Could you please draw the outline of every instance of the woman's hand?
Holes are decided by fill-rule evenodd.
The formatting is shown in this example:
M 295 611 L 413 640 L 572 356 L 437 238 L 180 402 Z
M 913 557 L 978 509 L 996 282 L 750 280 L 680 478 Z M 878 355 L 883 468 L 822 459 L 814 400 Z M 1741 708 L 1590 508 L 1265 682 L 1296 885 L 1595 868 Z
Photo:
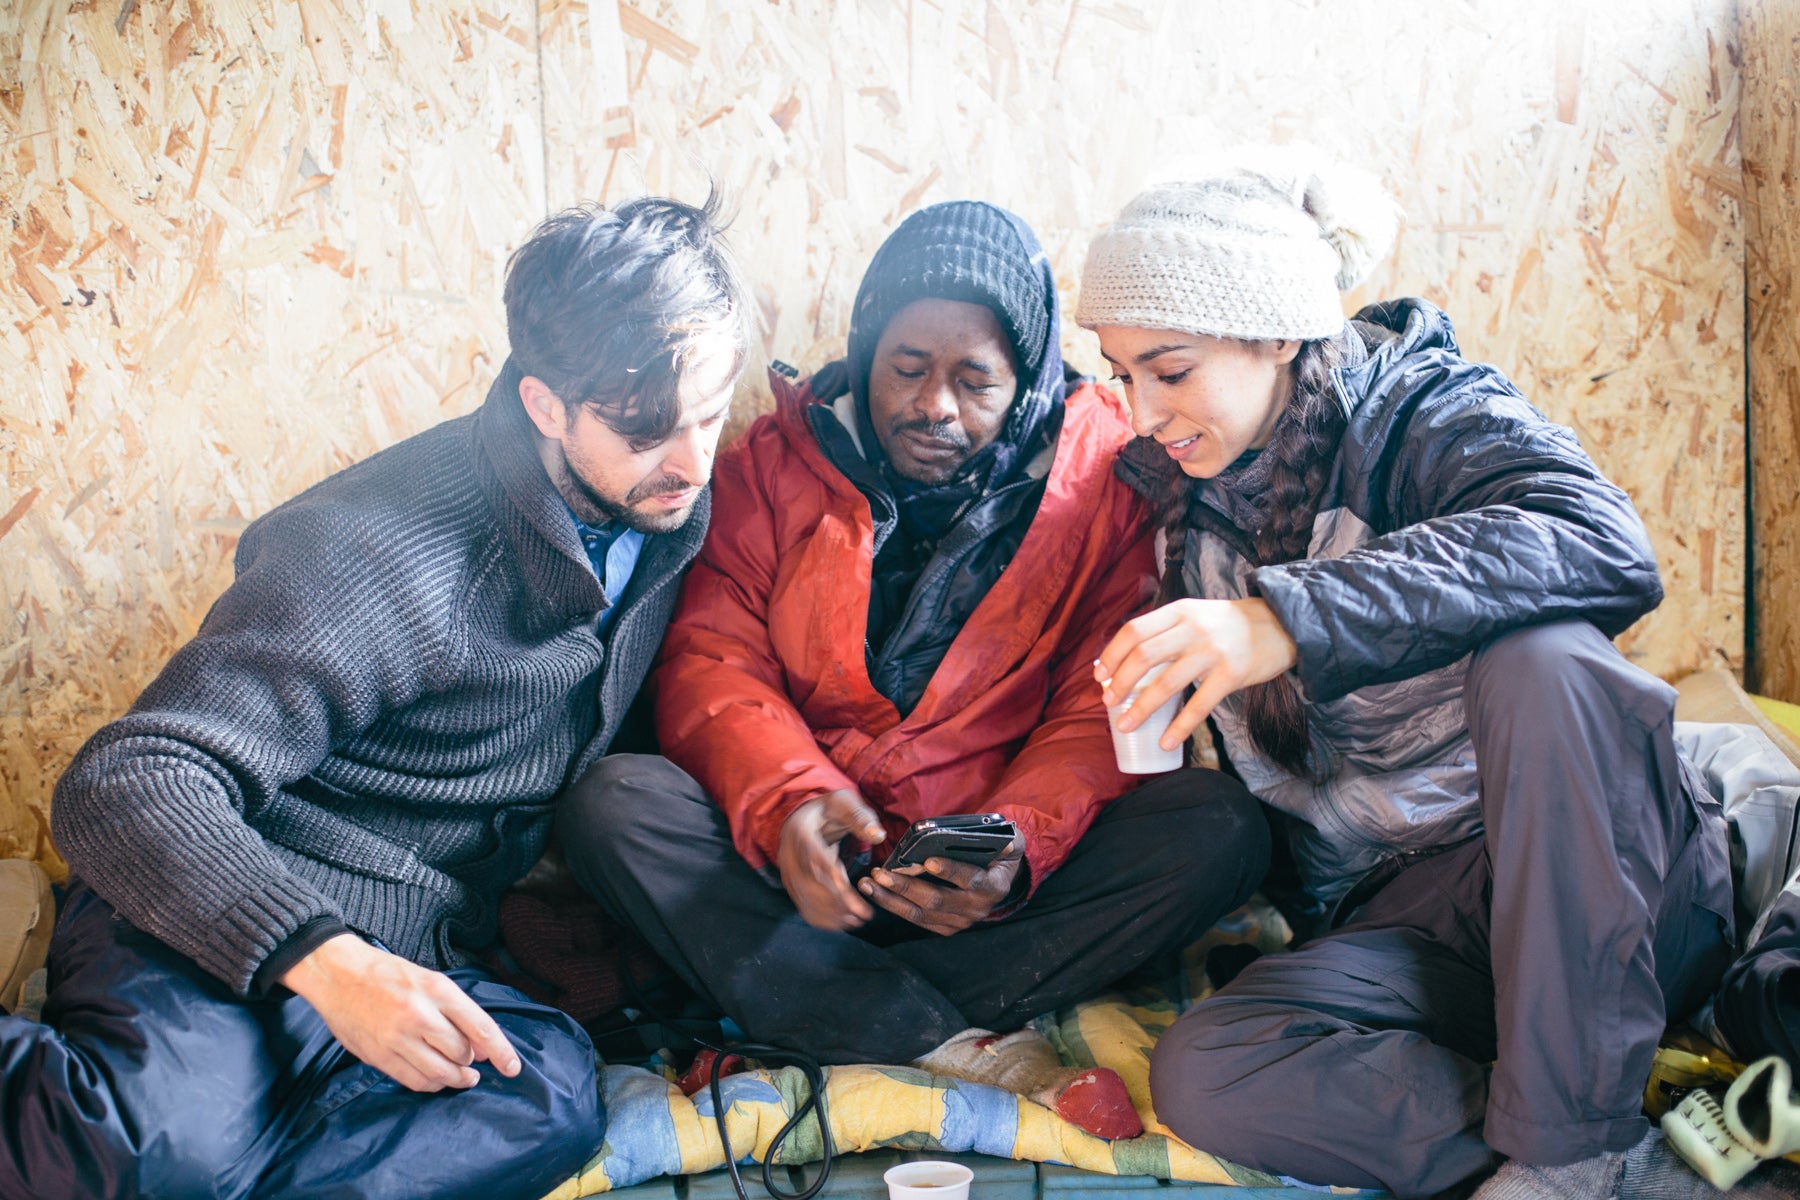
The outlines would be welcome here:
M 1095 664 L 1095 674 L 1109 708 L 1129 696 L 1140 678 L 1155 664 L 1168 664 L 1117 722 L 1121 731 L 1130 732 L 1191 682 L 1197 689 L 1158 742 L 1167 751 L 1180 747 L 1224 697 L 1240 689 L 1275 678 L 1297 663 L 1297 646 L 1262 598 L 1232 600 L 1180 599 L 1132 620 L 1110 641 Z

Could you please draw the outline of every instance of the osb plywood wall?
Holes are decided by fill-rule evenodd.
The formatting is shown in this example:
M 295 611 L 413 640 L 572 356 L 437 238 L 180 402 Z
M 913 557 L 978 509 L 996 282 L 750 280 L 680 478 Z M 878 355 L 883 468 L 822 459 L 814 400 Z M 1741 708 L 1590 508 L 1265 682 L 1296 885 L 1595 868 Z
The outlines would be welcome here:
M 1753 443 L 1755 655 L 1749 683 L 1765 693 L 1800 703 L 1800 283 L 1795 278 L 1800 269 L 1800 6 L 1789 0 L 1740 0 L 1746 81 L 1742 130 L 1746 204 L 1748 314 L 1750 325 L 1750 431 Z
M 1630 654 L 1663 675 L 1743 657 L 1743 282 L 1737 12 L 1726 2 L 1579 3 L 1568 0 L 1479 0 L 1400 10 L 1381 0 L 1318 1 L 680 0 L 184 0 L 17 0 L 0 8 L 0 204 L 13 225 L 0 293 L 0 575 L 10 616 L 0 636 L 0 848 L 53 861 L 44 814 L 54 778 L 90 730 L 125 707 L 228 581 L 232 544 L 246 522 L 337 467 L 477 403 L 506 351 L 498 291 L 505 254 L 546 211 L 577 200 L 665 190 L 694 200 L 716 179 L 739 208 L 735 238 L 764 307 L 768 353 L 813 368 L 837 351 L 860 268 L 895 219 L 921 203 L 973 195 L 1007 204 L 1036 224 L 1071 298 L 1086 240 L 1148 178 L 1242 140 L 1314 141 L 1382 173 L 1408 214 L 1397 252 L 1358 298 L 1418 292 L 1452 312 L 1469 353 L 1500 363 L 1639 500 L 1660 554 L 1670 599 L 1624 640 Z M 1076 362 L 1100 365 L 1091 336 L 1067 332 Z

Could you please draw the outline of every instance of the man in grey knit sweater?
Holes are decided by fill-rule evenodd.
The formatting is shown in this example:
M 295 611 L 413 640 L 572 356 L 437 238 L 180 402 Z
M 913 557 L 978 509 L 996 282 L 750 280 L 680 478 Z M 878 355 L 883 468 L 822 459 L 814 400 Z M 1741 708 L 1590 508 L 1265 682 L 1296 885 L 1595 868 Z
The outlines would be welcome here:
M 707 528 L 713 453 L 747 349 L 747 294 L 709 208 L 647 199 L 553 216 L 512 257 L 505 287 L 511 354 L 483 406 L 336 474 L 250 525 L 238 546 L 236 581 L 127 714 L 98 732 L 71 763 L 54 796 L 52 829 L 74 877 L 52 948 L 44 1024 L 0 1015 L 0 1196 L 205 1195 L 541 1195 L 598 1152 L 603 1128 L 591 1042 L 572 1020 L 492 981 L 467 955 L 494 941 L 497 896 L 541 855 L 557 798 L 606 753 L 659 645 L 683 575 Z

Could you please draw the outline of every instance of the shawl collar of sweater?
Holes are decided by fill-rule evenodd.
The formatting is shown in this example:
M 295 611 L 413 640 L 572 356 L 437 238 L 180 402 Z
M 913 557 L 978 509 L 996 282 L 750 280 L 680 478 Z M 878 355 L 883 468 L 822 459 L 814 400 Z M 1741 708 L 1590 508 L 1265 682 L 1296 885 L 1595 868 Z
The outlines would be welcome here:
M 509 357 L 496 378 L 477 417 L 475 453 L 478 480 L 515 555 L 534 591 L 561 614 L 569 618 L 598 612 L 606 604 L 602 588 L 594 576 L 566 505 L 549 478 L 537 451 L 537 433 L 524 410 L 518 390 L 523 373 Z

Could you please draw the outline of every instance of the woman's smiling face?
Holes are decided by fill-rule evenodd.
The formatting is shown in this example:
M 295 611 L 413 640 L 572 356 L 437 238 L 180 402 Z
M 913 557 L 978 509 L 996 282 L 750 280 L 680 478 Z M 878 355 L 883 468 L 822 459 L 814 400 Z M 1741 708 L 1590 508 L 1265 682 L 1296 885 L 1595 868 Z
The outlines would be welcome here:
M 1296 340 L 1242 341 L 1176 331 L 1125 326 L 1098 326 L 1101 349 L 1123 387 L 1136 433 L 1159 441 L 1187 476 L 1212 479 L 1248 450 L 1264 448 L 1292 392 L 1292 363 L 1302 343 Z

